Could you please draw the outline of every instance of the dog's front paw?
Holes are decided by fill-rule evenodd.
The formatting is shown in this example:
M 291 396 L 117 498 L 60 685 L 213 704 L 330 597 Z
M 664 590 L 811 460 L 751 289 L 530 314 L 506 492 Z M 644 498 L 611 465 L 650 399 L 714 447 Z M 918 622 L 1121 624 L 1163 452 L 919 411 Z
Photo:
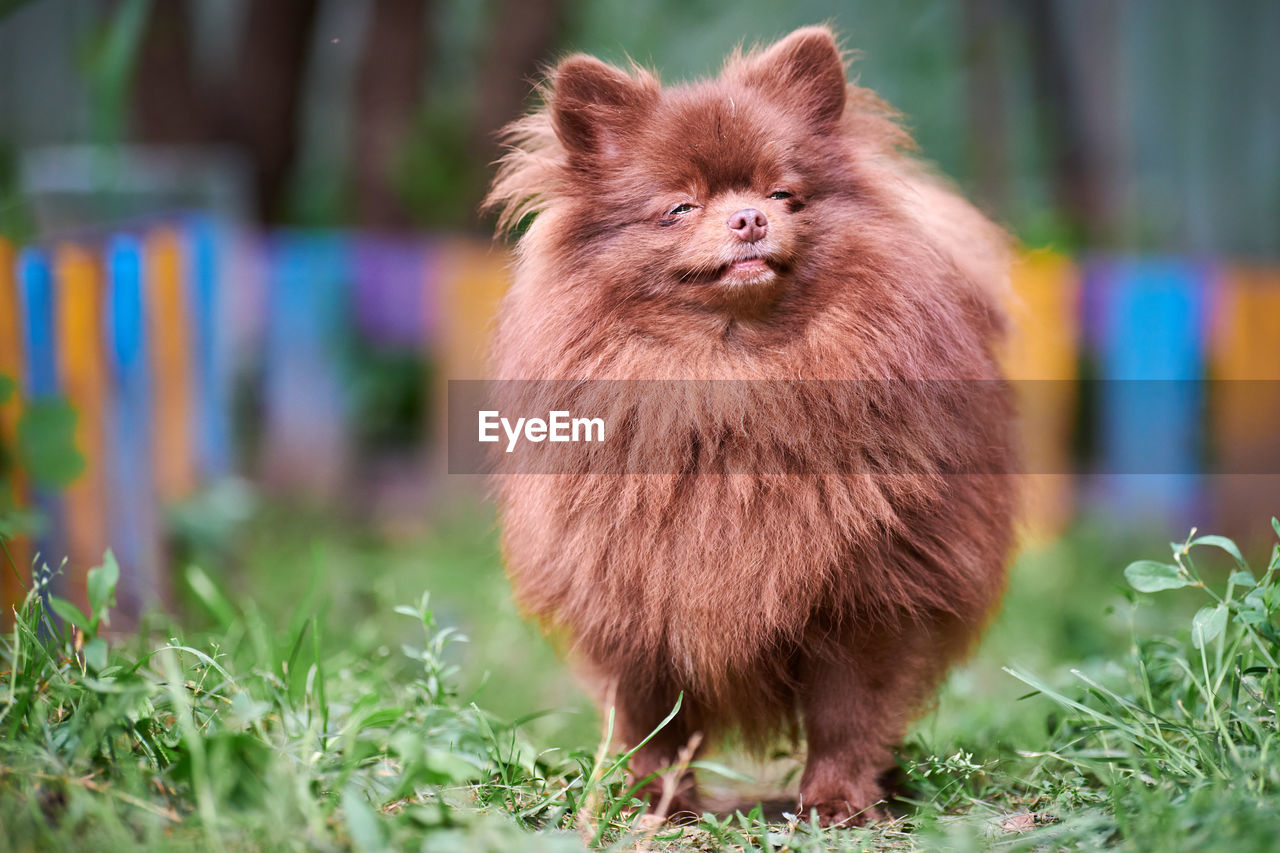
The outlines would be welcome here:
M 860 786 L 848 785 L 837 790 L 803 791 L 798 807 L 798 814 L 803 818 L 809 818 L 811 814 L 816 814 L 819 825 L 824 827 L 839 826 L 843 827 L 860 826 L 889 819 L 889 815 L 884 806 L 882 795 L 878 786 Z

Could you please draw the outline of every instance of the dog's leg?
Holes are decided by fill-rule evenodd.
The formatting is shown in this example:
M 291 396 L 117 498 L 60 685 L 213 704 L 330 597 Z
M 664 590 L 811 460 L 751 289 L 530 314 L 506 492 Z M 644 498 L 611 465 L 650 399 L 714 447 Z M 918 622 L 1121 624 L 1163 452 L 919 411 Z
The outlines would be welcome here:
M 928 632 L 923 628 L 854 637 L 840 652 L 812 657 L 804 663 L 801 703 L 808 748 L 806 764 L 800 787 L 800 814 L 806 817 L 815 809 L 822 825 L 857 825 L 888 817 L 880 802 L 883 795 L 877 778 L 894 764 L 893 749 L 903 737 L 912 712 L 936 680 L 939 669 L 930 658 Z
M 615 692 L 615 739 L 622 748 L 629 749 L 649 738 L 648 742 L 636 751 L 629 763 L 632 784 L 652 775 L 658 774 L 640 789 L 639 796 L 649 798 L 651 808 L 657 808 L 663 797 L 665 786 L 675 785 L 665 818 L 698 817 L 701 813 L 701 805 L 692 771 L 685 770 L 675 779 L 667 771 L 681 763 L 682 754 L 698 730 L 696 707 L 688 695 L 682 699 L 680 712 L 661 729 L 654 732 L 675 706 L 678 692 L 646 688 L 620 681 Z M 696 753 L 697 743 L 695 738 L 692 748 Z

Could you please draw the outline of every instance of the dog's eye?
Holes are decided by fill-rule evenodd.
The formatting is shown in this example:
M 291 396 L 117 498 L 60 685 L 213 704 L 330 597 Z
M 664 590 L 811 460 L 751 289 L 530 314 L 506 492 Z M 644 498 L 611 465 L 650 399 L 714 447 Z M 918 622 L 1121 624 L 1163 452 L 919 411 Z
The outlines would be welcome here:
M 767 198 L 780 200 L 792 198 L 793 194 L 784 190 L 777 190 L 770 194 Z
M 691 211 L 694 209 L 694 205 L 690 203 L 681 203 L 670 210 L 667 215 L 670 216 L 677 216 Z

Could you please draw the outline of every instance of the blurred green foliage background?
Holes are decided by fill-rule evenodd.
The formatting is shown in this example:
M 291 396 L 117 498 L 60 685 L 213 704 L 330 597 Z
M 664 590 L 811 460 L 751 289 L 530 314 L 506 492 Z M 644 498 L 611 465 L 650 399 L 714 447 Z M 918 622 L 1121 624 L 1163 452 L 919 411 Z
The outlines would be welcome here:
M 495 132 L 527 106 L 533 80 L 567 51 L 587 51 L 619 64 L 632 57 L 672 82 L 713 73 L 735 45 L 769 41 L 800 25 L 829 21 L 855 57 L 852 74 L 900 108 L 925 154 L 1031 244 L 1275 257 L 1280 246 L 1280 55 L 1272 48 L 1280 31 L 1280 7 L 1266 0 L 1238 0 L 1227 5 L 1198 0 L 873 0 L 719 3 L 708 0 L 374 0 L 274 0 L 9 0 L 0 10 L 0 227 L 13 237 L 36 228 L 73 227 L 179 202 L 220 206 L 264 222 L 487 230 L 475 212 L 498 148 Z M 65 145 L 125 143 L 131 169 L 76 167 Z

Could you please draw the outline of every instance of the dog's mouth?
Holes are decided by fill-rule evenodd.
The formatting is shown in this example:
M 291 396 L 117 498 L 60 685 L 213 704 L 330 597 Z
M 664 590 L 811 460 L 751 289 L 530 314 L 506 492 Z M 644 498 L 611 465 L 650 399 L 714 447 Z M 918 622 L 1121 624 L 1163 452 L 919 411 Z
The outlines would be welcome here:
M 781 271 L 779 265 L 773 260 L 761 254 L 743 257 L 721 267 L 716 278 L 719 284 L 731 287 L 749 287 L 765 284 L 776 279 Z
M 727 266 L 723 274 L 733 273 L 736 274 L 749 274 L 766 270 L 771 268 L 767 260 L 762 257 L 750 257 L 735 261 Z
M 743 286 L 763 283 L 774 279 L 783 271 L 782 266 L 778 261 L 763 255 L 750 254 L 713 268 L 692 273 L 684 277 L 685 282 L 706 284 L 717 283 L 732 286 Z

